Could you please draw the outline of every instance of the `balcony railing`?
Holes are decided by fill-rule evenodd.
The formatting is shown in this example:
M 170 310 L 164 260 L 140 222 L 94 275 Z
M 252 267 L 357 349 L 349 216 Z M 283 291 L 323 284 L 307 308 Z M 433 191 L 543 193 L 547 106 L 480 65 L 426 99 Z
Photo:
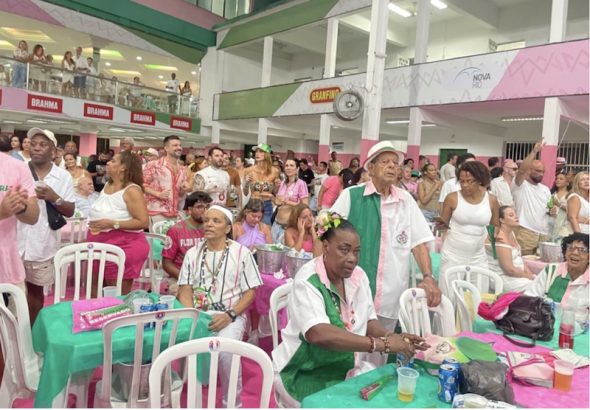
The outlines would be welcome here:
M 101 74 L 97 76 L 86 74 L 75 74 L 74 71 L 62 69 L 58 64 L 54 65 L 40 64 L 20 62 L 11 58 L 0 57 L 0 86 L 19 88 L 46 94 L 78 98 L 88 101 L 105 103 L 122 106 L 133 107 L 146 110 L 194 117 L 198 117 L 198 96 L 184 95 L 174 92 L 148 87 L 141 84 L 132 84 L 117 80 L 115 77 L 108 79 Z M 77 83 L 84 83 L 83 87 Z M 74 85 L 79 85 L 76 89 Z

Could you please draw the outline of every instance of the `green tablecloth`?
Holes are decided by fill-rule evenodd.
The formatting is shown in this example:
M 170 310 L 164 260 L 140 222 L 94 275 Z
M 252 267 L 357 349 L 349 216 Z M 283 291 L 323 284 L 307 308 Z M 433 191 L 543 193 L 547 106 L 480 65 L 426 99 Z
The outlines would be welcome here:
M 432 263 L 432 269 L 433 275 L 438 282 L 440 268 L 441 258 L 441 254 L 439 253 L 432 253 L 431 251 L 430 255 Z M 418 266 L 418 265 L 414 260 L 414 263 L 416 267 L 416 272 L 421 274 L 422 273 Z
M 451 405 L 438 400 L 438 381 L 436 377 L 430 375 L 423 369 L 415 367 L 420 373 L 413 402 L 408 403 L 400 401 L 397 396 L 397 377 L 395 364 L 389 364 L 358 376 L 307 397 L 301 403 L 301 408 L 450 408 Z M 395 375 L 373 399 L 368 402 L 361 398 L 360 390 L 387 374 Z
M 104 350 L 103 335 L 101 330 L 90 331 L 72 334 L 73 323 L 71 302 L 62 302 L 42 309 L 32 329 L 32 335 L 35 351 L 41 353 L 44 357 L 35 404 L 35 408 L 45 408 L 52 407 L 53 400 L 66 386 L 70 375 L 80 372 L 87 372 L 89 376 L 96 367 L 102 366 Z M 113 335 L 113 363 L 132 362 L 134 358 L 135 332 L 135 327 L 128 327 L 117 330 Z M 211 316 L 202 312 L 195 328 L 194 339 L 212 336 L 214 332 L 208 331 L 208 325 L 211 320 Z M 177 344 L 189 340 L 191 321 L 187 319 L 182 319 L 179 324 L 176 341 Z M 150 359 L 153 345 L 153 338 L 145 336 L 143 350 L 144 360 Z M 168 326 L 162 333 L 161 352 L 168 346 L 171 326 Z M 174 309 L 184 308 L 176 299 Z M 158 295 L 151 294 L 152 299 L 157 300 Z M 210 355 L 202 355 L 206 362 Z
M 585 357 L 589 357 L 590 345 L 590 333 L 586 333 L 574 337 L 574 352 Z M 473 325 L 473 333 L 482 333 L 491 332 L 499 334 L 503 334 L 500 330 L 496 328 L 493 322 L 478 318 Z M 546 342 L 542 341 L 537 341 L 537 345 L 554 350 L 559 350 L 559 330 L 560 320 L 556 320 L 554 328 L 556 329 L 552 340 Z M 531 343 L 531 339 L 513 335 L 509 335 L 509 337 Z

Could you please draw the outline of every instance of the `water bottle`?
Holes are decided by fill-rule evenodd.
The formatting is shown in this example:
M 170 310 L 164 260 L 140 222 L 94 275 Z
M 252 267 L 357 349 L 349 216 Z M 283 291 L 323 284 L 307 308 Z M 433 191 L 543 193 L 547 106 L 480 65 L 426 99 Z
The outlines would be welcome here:
M 559 331 L 559 347 L 563 349 L 573 349 L 574 345 L 574 341 L 573 337 L 575 329 L 575 314 L 574 310 L 570 306 L 564 310 L 562 315 L 561 320 Z

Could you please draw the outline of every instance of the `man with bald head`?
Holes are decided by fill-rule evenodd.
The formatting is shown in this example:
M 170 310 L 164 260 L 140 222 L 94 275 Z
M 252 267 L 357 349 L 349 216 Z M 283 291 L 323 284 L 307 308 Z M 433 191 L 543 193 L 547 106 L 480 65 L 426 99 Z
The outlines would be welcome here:
M 539 240 L 543 241 L 547 233 L 548 216 L 547 215 L 547 203 L 549 202 L 551 194 L 549 188 L 541 183 L 545 173 L 545 167 L 543 163 L 536 159 L 537 154 L 541 151 L 544 145 L 542 137 L 534 146 L 533 150 L 523 161 L 519 168 L 511 187 L 511 191 L 515 202 L 517 214 L 520 221 L 520 226 L 517 231 L 517 240 L 521 247 L 522 256 L 534 254 L 538 245 Z
M 90 209 L 92 204 L 98 197 L 94 189 L 94 185 L 91 177 L 82 177 L 79 182 L 77 191 L 75 195 L 75 199 L 76 209 L 81 212 L 83 217 L 88 217 Z
M 518 170 L 518 166 L 510 159 L 504 163 L 503 172 L 499 177 L 493 179 L 491 183 L 491 192 L 497 197 L 498 201 L 501 206 L 509 206 L 514 207 L 515 204 L 511 190 L 512 184 Z

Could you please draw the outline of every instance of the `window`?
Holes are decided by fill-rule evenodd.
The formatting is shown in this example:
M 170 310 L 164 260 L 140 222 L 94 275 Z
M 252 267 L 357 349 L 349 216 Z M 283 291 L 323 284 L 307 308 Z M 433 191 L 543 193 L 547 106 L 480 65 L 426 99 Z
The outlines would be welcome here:
M 560 145 L 558 149 L 557 157 L 562 157 L 566 158 L 567 164 L 566 169 L 575 168 L 579 168 L 588 169 L 588 159 L 590 154 L 588 142 L 567 142 Z M 515 161 L 525 159 L 534 147 L 534 142 L 505 142 L 504 159 L 511 159 Z

